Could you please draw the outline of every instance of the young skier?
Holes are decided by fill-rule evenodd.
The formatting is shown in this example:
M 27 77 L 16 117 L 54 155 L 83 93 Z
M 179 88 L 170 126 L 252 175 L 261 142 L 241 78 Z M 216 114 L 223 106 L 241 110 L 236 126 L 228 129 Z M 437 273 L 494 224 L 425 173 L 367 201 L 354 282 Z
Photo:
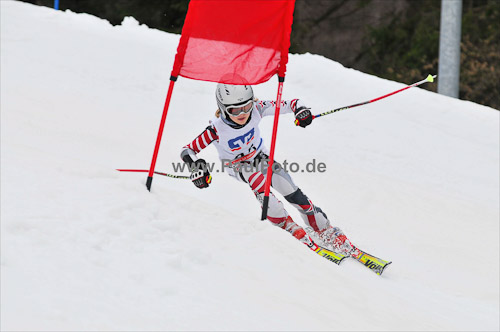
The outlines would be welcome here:
M 205 160 L 197 157 L 198 153 L 212 143 L 216 146 L 221 161 L 231 166 L 228 173 L 237 180 L 248 184 L 262 206 L 268 162 L 268 152 L 260 135 L 259 124 L 263 117 L 273 115 L 275 111 L 275 101 L 259 101 L 254 98 L 252 87 L 248 85 L 232 85 L 219 83 L 216 89 L 216 99 L 218 107 L 215 117 L 207 128 L 189 144 L 183 147 L 181 158 L 188 166 L 192 173 L 190 177 L 193 183 L 199 188 L 207 188 L 211 182 L 211 176 L 206 166 Z M 338 227 L 332 227 L 326 215 L 319 207 L 314 205 L 295 183 L 286 171 L 274 163 L 271 187 L 279 193 L 300 212 L 305 224 L 313 229 L 316 234 L 315 238 L 320 239 L 325 247 L 331 247 L 334 251 L 348 255 L 355 255 L 357 250 Z M 314 246 L 312 241 L 303 228 L 295 223 L 289 215 L 280 201 L 270 192 L 267 219 L 274 225 L 286 230 L 296 238 L 310 247 Z M 312 122 L 313 118 L 310 108 L 306 107 L 300 99 L 295 99 L 287 101 L 282 101 L 279 115 L 293 112 L 295 116 L 295 123 L 302 127 L 306 127 Z

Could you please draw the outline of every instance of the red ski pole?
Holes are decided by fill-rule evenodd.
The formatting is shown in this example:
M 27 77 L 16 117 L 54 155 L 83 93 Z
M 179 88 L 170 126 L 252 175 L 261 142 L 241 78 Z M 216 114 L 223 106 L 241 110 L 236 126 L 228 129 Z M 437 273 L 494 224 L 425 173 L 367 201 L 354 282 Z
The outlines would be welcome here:
M 347 106 L 342 107 L 329 111 L 316 115 L 315 114 L 313 118 L 317 118 L 326 115 L 334 113 L 340 111 L 371 103 L 385 98 L 405 90 L 410 88 L 418 86 L 427 82 L 434 82 L 434 79 L 438 76 L 436 75 L 431 75 L 429 74 L 427 78 L 423 80 L 393 92 L 387 94 L 377 98 L 367 101 Z M 298 126 L 297 122 L 296 123 Z
M 190 177 L 188 176 L 179 175 L 166 173 L 162 172 L 155 171 L 152 173 L 165 176 L 173 178 L 182 179 L 190 179 Z M 117 171 L 124 172 L 145 172 L 145 173 L 149 172 L 149 170 L 133 169 L 116 169 Z

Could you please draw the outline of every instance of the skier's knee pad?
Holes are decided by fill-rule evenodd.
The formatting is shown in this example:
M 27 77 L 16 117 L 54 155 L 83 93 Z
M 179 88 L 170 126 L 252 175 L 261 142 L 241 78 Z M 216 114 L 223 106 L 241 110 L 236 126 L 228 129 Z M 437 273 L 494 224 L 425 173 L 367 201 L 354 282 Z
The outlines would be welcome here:
M 291 194 L 284 196 L 287 201 L 293 204 L 300 205 L 309 205 L 310 202 L 309 201 L 306 195 L 304 194 L 303 193 L 300 188 L 297 188 L 297 190 Z
M 284 197 L 285 199 L 297 208 L 301 213 L 303 219 L 306 224 L 311 227 L 316 231 L 326 229 L 330 224 L 330 223 L 325 213 L 318 207 L 313 205 L 313 204 L 301 190 L 297 189 L 293 194 Z

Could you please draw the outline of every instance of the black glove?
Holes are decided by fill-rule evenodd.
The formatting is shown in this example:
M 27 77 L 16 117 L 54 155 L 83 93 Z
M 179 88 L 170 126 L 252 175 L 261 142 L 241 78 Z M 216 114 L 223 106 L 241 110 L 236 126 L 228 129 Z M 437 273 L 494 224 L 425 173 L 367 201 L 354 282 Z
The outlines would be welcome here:
M 208 187 L 211 182 L 212 178 L 208 170 L 207 165 L 207 164 L 204 159 L 197 159 L 191 166 L 191 173 L 190 177 L 191 181 L 195 184 L 195 186 L 201 189 L 206 188 Z
M 313 116 L 311 112 L 310 108 L 309 108 L 305 106 L 300 106 L 294 111 L 295 117 L 295 124 L 304 128 L 310 124 L 311 124 L 312 120 L 313 120 Z

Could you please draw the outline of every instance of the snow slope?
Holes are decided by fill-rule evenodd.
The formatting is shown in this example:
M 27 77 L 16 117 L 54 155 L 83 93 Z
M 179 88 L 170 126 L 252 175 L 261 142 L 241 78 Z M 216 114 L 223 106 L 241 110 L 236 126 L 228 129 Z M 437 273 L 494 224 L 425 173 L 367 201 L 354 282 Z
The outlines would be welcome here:
M 145 174 L 119 173 L 116 168 L 148 168 L 179 37 L 146 27 L 127 17 L 119 27 L 90 15 L 61 12 L 16 1 L 1 1 L 1 330 L 111 330 L 392 330 L 463 331 L 499 330 L 499 111 L 473 103 L 457 100 L 415 88 L 375 103 L 318 119 L 307 129 L 294 127 L 292 115 L 282 116 L 278 134 L 276 158 L 304 165 L 314 159 L 327 165 L 325 173 L 292 173 L 297 184 L 361 248 L 393 262 L 381 278 L 352 260 L 337 266 L 310 252 L 285 232 L 260 220 L 260 208 L 251 191 L 225 174 L 215 174 L 212 187 L 200 191 L 188 181 L 155 176 L 151 193 L 145 189 Z M 337 107 L 367 100 L 397 89 L 404 85 L 364 74 L 317 55 L 291 55 L 283 98 L 301 97 L 318 113 Z M 176 84 L 156 170 L 172 172 L 172 162 L 179 162 L 180 148 L 201 132 L 215 111 L 214 84 L 180 78 Z M 260 99 L 275 99 L 276 79 L 254 88 Z M 268 143 L 271 133 L 272 119 L 267 117 L 261 126 Z M 217 162 L 216 150 L 212 147 L 203 152 L 204 159 Z M 287 206 L 295 220 L 300 220 L 298 213 Z

